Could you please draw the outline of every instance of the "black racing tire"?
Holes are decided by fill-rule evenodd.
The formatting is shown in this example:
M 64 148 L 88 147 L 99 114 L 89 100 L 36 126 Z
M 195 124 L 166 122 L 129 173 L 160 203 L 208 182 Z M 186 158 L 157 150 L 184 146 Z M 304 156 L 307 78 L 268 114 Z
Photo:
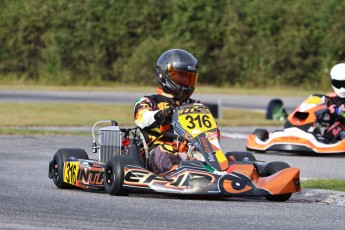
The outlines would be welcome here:
M 107 162 L 105 167 L 104 174 L 104 185 L 106 193 L 116 196 L 126 196 L 129 194 L 129 190 L 123 189 L 124 177 L 124 168 L 127 163 L 130 159 L 126 156 L 112 156 Z
M 278 114 L 274 114 L 278 112 L 279 119 L 278 120 L 282 120 L 287 118 L 287 113 L 285 109 L 283 107 L 283 101 L 280 99 L 274 99 L 270 101 L 267 107 L 266 115 L 266 119 L 273 119 L 277 120 L 277 115 Z
M 282 170 L 291 167 L 287 164 L 288 163 L 276 161 L 278 162 L 271 162 L 267 164 L 265 168 L 263 173 L 264 177 L 270 176 Z M 283 202 L 289 200 L 292 194 L 293 193 L 288 193 L 286 194 L 276 195 L 272 195 L 266 196 L 266 199 L 270 201 L 279 202 Z
M 52 174 L 53 178 L 52 178 L 54 183 L 58 188 L 63 189 L 72 188 L 73 186 L 68 184 L 63 181 L 63 176 L 64 162 L 71 157 L 74 157 L 78 159 L 90 159 L 84 149 L 72 148 L 62 148 L 64 149 L 59 149 L 55 154 L 53 158 L 52 165 Z
M 250 152 L 238 151 L 235 151 L 231 152 L 226 152 L 225 155 L 227 159 L 230 156 L 234 156 L 237 162 L 238 161 L 242 161 L 245 159 L 246 162 L 247 161 L 252 161 L 252 162 L 256 161 L 256 160 L 255 156 L 251 153 Z M 247 159 L 244 158 L 249 158 Z
M 256 137 L 262 141 L 266 141 L 269 137 L 269 134 L 267 130 L 265 129 L 255 129 L 253 133 Z

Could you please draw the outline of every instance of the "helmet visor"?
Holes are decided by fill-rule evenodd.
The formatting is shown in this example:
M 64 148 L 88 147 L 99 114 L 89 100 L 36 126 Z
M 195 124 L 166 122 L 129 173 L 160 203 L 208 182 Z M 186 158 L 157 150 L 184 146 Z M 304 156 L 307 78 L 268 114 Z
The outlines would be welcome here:
M 189 87 L 195 87 L 195 86 L 197 82 L 199 73 L 197 72 L 192 72 L 179 70 L 173 69 L 169 72 L 169 78 L 179 85 Z
M 345 80 L 338 80 L 332 79 L 331 82 L 332 80 L 332 85 L 336 88 L 340 89 L 341 88 L 345 88 Z

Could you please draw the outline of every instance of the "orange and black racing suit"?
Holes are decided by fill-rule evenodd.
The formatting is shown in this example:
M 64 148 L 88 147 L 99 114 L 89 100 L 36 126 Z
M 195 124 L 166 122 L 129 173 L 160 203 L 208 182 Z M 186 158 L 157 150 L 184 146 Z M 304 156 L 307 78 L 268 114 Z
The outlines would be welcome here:
M 149 96 L 145 96 L 139 99 L 136 103 L 134 107 L 134 116 L 136 125 L 139 127 L 147 138 L 147 142 L 150 152 L 148 161 L 148 165 L 154 173 L 161 174 L 170 170 L 173 165 L 177 164 L 181 161 L 179 155 L 178 157 L 176 146 L 174 146 L 174 140 L 168 137 L 164 137 L 162 134 L 163 131 L 171 131 L 170 123 L 163 126 L 160 122 L 155 119 L 155 115 L 158 111 L 166 108 L 170 106 L 175 107 L 185 103 L 191 103 L 198 102 L 192 99 L 188 99 L 184 102 L 179 101 L 175 99 L 170 95 L 162 92 L 161 88 L 157 88 L 157 93 Z

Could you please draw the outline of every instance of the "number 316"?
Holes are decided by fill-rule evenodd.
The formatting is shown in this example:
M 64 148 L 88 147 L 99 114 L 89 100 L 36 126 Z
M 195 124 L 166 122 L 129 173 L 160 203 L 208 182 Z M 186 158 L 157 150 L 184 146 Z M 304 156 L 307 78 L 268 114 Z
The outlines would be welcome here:
M 189 122 L 187 128 L 192 129 L 194 129 L 196 127 L 196 123 L 201 129 L 204 125 L 207 128 L 211 128 L 212 124 L 210 120 L 208 115 L 201 115 L 203 116 L 198 115 L 194 117 L 193 117 L 189 115 L 184 118 Z

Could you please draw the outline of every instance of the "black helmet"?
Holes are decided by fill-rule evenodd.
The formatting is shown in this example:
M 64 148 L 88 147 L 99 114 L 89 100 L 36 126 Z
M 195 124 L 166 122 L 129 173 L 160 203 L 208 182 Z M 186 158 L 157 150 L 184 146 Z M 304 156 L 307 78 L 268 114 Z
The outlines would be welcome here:
M 199 71 L 198 60 L 190 53 L 184 50 L 180 49 L 172 49 L 163 53 L 158 59 L 156 68 L 157 74 L 157 80 L 164 92 L 173 95 L 177 99 L 182 101 L 188 99 L 192 94 L 195 88 L 198 79 Z

